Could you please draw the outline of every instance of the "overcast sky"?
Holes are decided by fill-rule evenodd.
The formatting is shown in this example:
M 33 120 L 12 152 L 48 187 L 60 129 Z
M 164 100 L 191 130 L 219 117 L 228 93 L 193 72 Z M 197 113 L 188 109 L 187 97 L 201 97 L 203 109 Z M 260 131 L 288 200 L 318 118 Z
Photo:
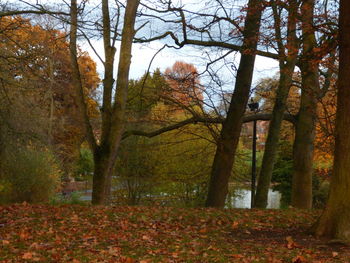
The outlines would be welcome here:
M 152 71 L 159 67 L 163 72 L 167 67 L 171 67 L 176 61 L 183 61 L 194 64 L 201 73 L 205 68 L 201 57 L 205 58 L 201 49 L 193 47 L 185 47 L 180 50 L 169 49 L 165 49 L 158 54 L 153 61 L 150 71 Z M 130 73 L 130 78 L 137 79 L 141 77 L 147 70 L 150 62 L 155 53 L 164 45 L 160 42 L 156 41 L 148 45 L 134 44 L 132 51 L 132 61 Z M 257 56 L 255 66 L 254 78 L 253 82 L 255 82 L 261 78 L 274 76 L 278 71 L 278 62 L 272 59 Z M 88 51 L 90 55 L 95 61 L 98 67 L 98 71 L 102 77 L 103 69 L 103 65 L 87 43 L 82 43 L 82 49 Z M 103 58 L 103 48 L 102 41 L 93 41 L 94 48 L 98 51 L 99 55 Z M 239 56 L 232 56 L 228 59 L 236 60 L 236 64 L 238 64 Z M 117 62 L 119 58 L 119 54 L 117 51 L 116 56 L 116 69 L 117 67 Z M 228 71 L 227 74 L 231 74 Z

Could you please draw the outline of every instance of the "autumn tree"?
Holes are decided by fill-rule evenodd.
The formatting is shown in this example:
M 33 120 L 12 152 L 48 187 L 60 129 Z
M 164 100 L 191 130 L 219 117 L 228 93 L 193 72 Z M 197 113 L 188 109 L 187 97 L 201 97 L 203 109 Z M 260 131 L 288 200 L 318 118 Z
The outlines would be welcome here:
M 329 198 L 326 209 L 317 223 L 315 232 L 317 236 L 325 236 L 330 238 L 343 240 L 349 243 L 350 237 L 350 207 L 348 201 L 350 197 L 349 193 L 350 178 L 349 174 L 350 166 L 349 156 L 350 152 L 350 139 L 348 129 L 350 122 L 350 109 L 347 104 L 350 98 L 350 90 L 348 86 L 350 71 L 350 40 L 348 36 L 350 32 L 350 19 L 349 15 L 350 9 L 350 2 L 342 0 L 340 2 L 339 31 L 339 42 L 340 46 L 339 63 L 338 88 L 336 125 L 335 138 L 335 142 L 334 163 Z
M 334 38 L 334 31 L 332 26 L 323 29 L 324 35 L 318 39 L 316 29 L 314 25 L 316 18 L 316 0 L 306 0 L 302 2 L 301 11 L 302 48 L 302 53 L 299 60 L 299 65 L 301 72 L 301 100 L 296 127 L 296 131 L 293 154 L 293 164 L 294 168 L 292 191 L 292 206 L 300 208 L 304 208 L 308 209 L 312 207 L 312 184 L 313 162 L 313 154 L 315 134 L 315 127 L 317 116 L 317 103 L 319 99 L 323 97 L 329 87 L 328 81 L 323 86 L 320 82 L 320 75 L 319 71 L 321 61 L 329 54 L 333 54 L 334 45 L 335 41 L 329 41 L 330 37 Z M 328 68 L 328 77 L 332 77 L 332 67 Z
M 64 33 L 54 29 L 32 24 L 29 20 L 21 17 L 5 17 L 1 19 L 2 39 L 1 45 L 2 49 L 2 83 L 4 106 L 4 110 L 10 111 L 14 110 L 22 115 L 29 111 L 32 116 L 26 117 L 32 125 L 16 118 L 16 122 L 20 123 L 21 128 L 15 129 L 20 130 L 27 129 L 27 133 L 40 139 L 41 143 L 52 149 L 62 164 L 62 168 L 65 173 L 65 178 L 74 171 L 74 166 L 77 159 L 80 145 L 84 138 L 81 123 L 76 113 L 76 108 L 74 91 L 71 81 L 71 72 L 68 43 L 65 39 Z M 96 65 L 86 53 L 79 52 L 79 64 L 83 73 L 85 94 L 91 116 L 96 117 L 97 104 L 93 97 L 99 81 L 96 71 Z
M 201 89 L 199 81 L 199 74 L 196 68 L 193 64 L 189 64 L 181 61 L 177 61 L 171 68 L 167 68 L 164 73 L 166 80 L 168 84 L 168 90 L 164 90 L 164 99 L 172 100 L 176 103 L 186 106 L 195 105 L 200 106 L 203 101 L 203 92 Z

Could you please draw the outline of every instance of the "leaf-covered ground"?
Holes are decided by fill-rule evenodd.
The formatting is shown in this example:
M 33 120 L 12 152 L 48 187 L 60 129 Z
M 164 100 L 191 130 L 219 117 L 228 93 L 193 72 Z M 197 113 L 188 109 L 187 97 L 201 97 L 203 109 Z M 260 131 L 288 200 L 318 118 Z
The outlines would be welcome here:
M 318 216 L 318 212 L 308 212 L 296 210 L 249 210 L 185 209 L 157 207 L 107 207 L 30 205 L 23 204 L 0 207 L 0 262 L 125 262 L 129 263 L 136 262 L 146 263 L 151 262 L 291 262 L 350 262 L 350 248 L 337 244 L 330 244 L 325 240 L 318 240 L 307 234 L 308 229 Z

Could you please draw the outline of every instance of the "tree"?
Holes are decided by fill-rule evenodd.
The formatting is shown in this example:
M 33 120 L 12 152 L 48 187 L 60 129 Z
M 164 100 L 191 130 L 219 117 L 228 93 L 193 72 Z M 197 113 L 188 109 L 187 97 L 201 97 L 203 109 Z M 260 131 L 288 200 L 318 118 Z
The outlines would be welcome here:
M 213 207 L 223 207 L 225 202 L 228 191 L 228 181 L 232 171 L 232 167 L 234 162 L 234 158 L 238 143 L 242 124 L 242 119 L 247 105 L 252 79 L 260 26 L 261 16 L 263 9 L 262 1 L 250 0 L 248 4 L 244 30 L 243 35 L 244 36 L 243 45 L 239 67 L 237 73 L 234 93 L 233 93 L 227 115 L 223 123 L 219 138 L 217 140 L 217 147 L 213 163 L 209 185 L 208 194 L 206 201 L 206 206 Z
M 200 106 L 203 102 L 203 94 L 201 88 L 200 90 L 199 76 L 198 72 L 196 68 L 193 64 L 189 64 L 181 61 L 177 61 L 171 68 L 167 68 L 164 73 L 169 89 L 164 91 L 164 98 L 169 100 L 170 98 L 174 102 L 183 106 L 187 106 L 196 105 Z
M 84 100 L 84 92 L 77 57 L 78 8 L 76 0 L 71 0 L 71 12 L 70 48 L 71 60 L 73 71 L 73 79 L 77 97 L 77 103 L 79 107 L 80 116 L 84 123 L 87 134 L 87 140 L 94 155 L 94 165 L 92 204 L 106 204 L 109 198 L 112 174 L 114 168 L 121 139 L 124 131 L 129 77 L 129 72 L 131 61 L 131 49 L 134 36 L 136 32 L 134 28 L 135 24 L 136 14 L 139 4 L 139 0 L 129 0 L 126 2 L 123 27 L 121 35 L 121 43 L 117 79 L 115 84 L 116 90 L 113 95 L 114 85 L 114 65 L 116 49 L 115 44 L 119 33 L 112 31 L 109 2 L 108 0 L 102 0 L 102 31 L 105 57 L 104 62 L 103 94 L 102 105 L 102 114 L 101 135 L 98 141 L 95 137 L 87 111 L 87 106 Z
M 303 48 L 301 56 L 298 63 L 301 70 L 301 99 L 296 128 L 296 133 L 293 148 L 293 165 L 292 204 L 295 207 L 308 209 L 312 207 L 312 184 L 313 162 L 313 156 L 315 133 L 315 128 L 317 117 L 317 104 L 327 91 L 329 87 L 329 80 L 325 81 L 323 86 L 320 82 L 320 75 L 319 71 L 321 62 L 325 57 L 329 56 L 334 58 L 333 50 L 335 41 L 329 41 L 330 38 L 334 38 L 334 34 L 332 27 L 323 29 L 324 34 L 320 37 L 317 36 L 316 27 L 314 26 L 316 17 L 315 10 L 316 0 L 306 0 L 302 2 L 301 11 L 302 46 Z M 328 67 L 327 78 L 332 78 L 332 67 Z M 331 19 L 329 24 L 331 25 Z
M 280 11 L 275 1 L 272 1 L 272 5 L 275 22 L 274 21 L 276 39 L 278 44 L 280 75 L 279 85 L 277 89 L 275 101 L 271 119 L 263 157 L 262 166 L 260 172 L 254 206 L 261 208 L 266 208 L 269 189 L 278 146 L 280 131 L 282 123 L 289 91 L 292 84 L 294 70 L 297 60 L 299 46 L 296 31 L 298 6 L 297 1 L 289 1 L 289 4 L 287 8 L 288 12 L 287 38 L 286 47 L 288 47 L 287 52 L 283 42 L 280 26 L 281 22 Z
M 326 208 L 316 225 L 315 232 L 317 236 L 324 236 L 335 239 L 340 239 L 350 242 L 350 205 L 348 201 L 350 197 L 349 187 L 350 183 L 350 178 L 349 174 L 350 168 L 350 138 L 348 130 L 350 123 L 350 108 L 347 106 L 350 99 L 350 90 L 348 85 L 350 73 L 350 40 L 348 36 L 350 33 L 350 19 L 349 15 L 350 9 L 350 1 L 340 0 L 339 33 L 339 42 L 340 46 L 339 63 L 338 88 L 337 106 L 334 161 L 333 170 L 331 180 L 330 193 Z
M 1 97 L 2 103 L 1 112 L 17 112 L 12 117 L 17 123 L 10 124 L 18 131 L 37 138 L 44 145 L 54 151 L 61 163 L 65 178 L 72 173 L 79 154 L 79 147 L 84 138 L 81 122 L 76 113 L 77 108 L 74 102 L 74 91 L 71 81 L 71 72 L 68 43 L 63 32 L 48 27 L 44 24 L 36 25 L 29 20 L 21 17 L 3 17 L 0 22 L 1 32 L 1 70 L 2 90 Z M 99 82 L 95 62 L 85 53 L 79 52 L 78 62 L 82 72 L 85 98 L 89 107 L 89 114 L 92 118 L 96 112 L 97 104 L 93 96 Z M 19 116 L 26 116 L 23 120 Z
M 160 198 L 164 198 L 168 200 L 160 200 L 168 204 L 192 206 L 203 204 L 206 191 L 206 186 L 213 154 L 213 144 L 208 131 L 203 125 L 188 125 L 150 139 L 134 136 L 126 138 L 122 141 L 118 156 L 115 174 L 116 188 L 117 202 L 121 202 L 125 196 L 129 204 L 139 204 L 149 200 L 153 202 Z M 171 68 L 167 68 L 164 75 L 157 69 L 153 74 L 147 73 L 138 80 L 131 80 L 129 86 L 128 100 L 126 117 L 128 121 L 126 125 L 126 129 L 155 129 L 169 123 L 177 122 L 187 118 L 189 112 L 201 106 L 202 101 L 197 70 L 193 65 L 182 62 L 176 62 Z

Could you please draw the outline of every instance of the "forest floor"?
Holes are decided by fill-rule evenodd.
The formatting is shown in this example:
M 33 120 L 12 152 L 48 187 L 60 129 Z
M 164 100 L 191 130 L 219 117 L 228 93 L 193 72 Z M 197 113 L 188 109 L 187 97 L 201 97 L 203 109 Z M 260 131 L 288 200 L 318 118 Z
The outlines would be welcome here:
M 157 207 L 99 207 L 66 205 L 62 206 L 34 205 L 21 204 L 0 207 L 0 262 L 123 262 L 127 263 L 174 262 L 269 262 L 273 263 L 288 262 L 300 263 L 307 262 L 350 262 L 350 248 L 343 245 L 312 237 L 307 231 L 319 215 L 320 211 L 304 211 L 292 209 L 284 210 L 254 210 L 236 209 L 230 210 L 208 209 L 188 209 Z

